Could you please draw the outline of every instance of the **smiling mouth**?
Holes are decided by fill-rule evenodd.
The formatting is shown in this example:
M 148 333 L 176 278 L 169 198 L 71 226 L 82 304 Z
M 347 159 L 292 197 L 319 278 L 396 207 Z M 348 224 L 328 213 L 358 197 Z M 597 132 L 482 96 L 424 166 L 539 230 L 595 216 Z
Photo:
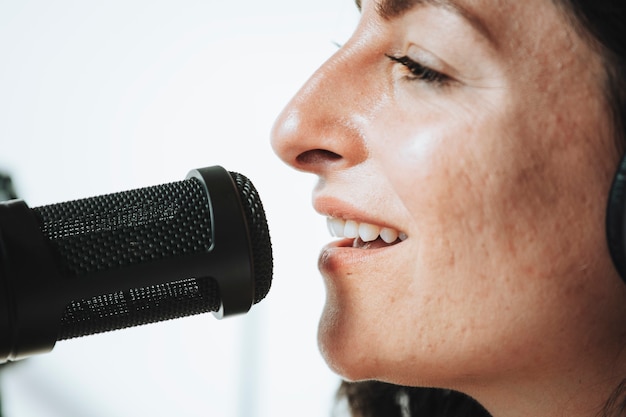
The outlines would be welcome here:
M 352 220 L 345 220 L 338 218 L 329 217 L 327 220 L 327 225 L 330 233 L 333 237 L 353 239 L 352 247 L 360 249 L 375 249 L 392 246 L 406 240 L 408 236 L 405 233 L 392 228 L 379 226 L 367 223 L 359 222 Z

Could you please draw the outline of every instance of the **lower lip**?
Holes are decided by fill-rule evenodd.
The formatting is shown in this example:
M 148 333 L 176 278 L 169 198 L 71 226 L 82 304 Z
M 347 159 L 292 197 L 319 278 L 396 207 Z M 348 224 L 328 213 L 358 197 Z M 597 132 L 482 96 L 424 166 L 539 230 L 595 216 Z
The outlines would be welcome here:
M 376 262 L 380 258 L 387 255 L 387 251 L 403 243 L 398 243 L 394 245 L 371 249 L 353 248 L 354 239 L 343 239 L 324 246 L 320 254 L 319 261 L 319 268 L 326 271 L 349 267 L 351 265 L 362 264 L 365 262 Z

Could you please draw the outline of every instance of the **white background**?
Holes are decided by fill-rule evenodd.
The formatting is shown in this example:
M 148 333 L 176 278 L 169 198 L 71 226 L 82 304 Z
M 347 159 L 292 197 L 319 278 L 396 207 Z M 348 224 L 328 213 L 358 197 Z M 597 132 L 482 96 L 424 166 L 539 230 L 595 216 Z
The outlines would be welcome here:
M 358 17 L 352 0 L 128 0 L 94 1 L 0 0 L 0 169 L 12 175 L 18 193 L 31 207 L 180 180 L 193 168 L 216 165 L 248 175 L 258 189 L 267 212 L 275 256 L 274 282 L 268 297 L 246 315 L 219 321 L 209 314 L 61 342 L 51 352 L 3 368 L 0 372 L 4 416 L 13 417 L 225 416 L 229 417 L 282 416 L 329 416 L 339 379 L 327 369 L 316 347 L 316 330 L 325 292 L 316 268 L 318 250 L 330 239 L 323 220 L 310 208 L 310 194 L 315 178 L 291 170 L 276 158 L 269 147 L 269 132 L 276 115 L 315 69 L 346 40 Z

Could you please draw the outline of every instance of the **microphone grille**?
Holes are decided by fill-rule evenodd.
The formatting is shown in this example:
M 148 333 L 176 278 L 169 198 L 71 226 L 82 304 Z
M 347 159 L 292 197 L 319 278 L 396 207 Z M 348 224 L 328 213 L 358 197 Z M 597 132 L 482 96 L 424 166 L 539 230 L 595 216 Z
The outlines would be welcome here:
M 235 182 L 243 205 L 250 235 L 250 241 L 254 266 L 255 294 L 253 302 L 256 304 L 266 296 L 270 289 L 272 280 L 273 262 L 272 250 L 268 226 L 264 209 L 257 191 L 251 181 L 245 176 L 236 172 L 229 172 Z
M 104 273 L 147 262 L 209 251 L 211 243 L 211 227 L 207 196 L 201 183 L 196 178 L 166 184 L 39 207 L 31 209 L 40 221 L 41 231 L 53 249 L 59 266 L 76 283 L 72 287 L 76 292 L 79 284 L 90 288 L 92 281 L 88 275 L 94 273 Z M 208 278 L 181 278 L 161 284 L 141 286 L 85 298 L 77 298 L 68 304 L 62 317 L 57 340 L 61 340 L 218 310 L 220 305 L 219 289 L 215 281 Z
M 40 218 L 42 232 L 58 252 L 63 260 L 60 264 L 72 275 L 80 275 L 138 264 L 150 260 L 155 260 L 209 250 L 212 241 L 207 198 L 202 185 L 197 180 L 176 182 L 39 207 L 31 209 Z
M 40 229 L 51 248 L 59 267 L 72 283 L 69 287 L 73 295 L 62 316 L 57 341 L 212 311 L 217 312 L 221 304 L 220 290 L 216 281 L 208 277 L 189 278 L 181 276 L 174 280 L 158 284 L 134 285 L 119 290 L 105 278 L 126 267 L 142 267 L 146 263 L 208 252 L 213 241 L 211 230 L 208 196 L 202 183 L 195 177 L 182 181 L 40 207 L 31 209 L 40 224 Z M 258 193 L 250 180 L 242 174 L 229 172 L 238 194 L 248 231 L 254 286 L 253 305 L 262 300 L 270 290 L 273 269 L 272 250 L 266 216 Z

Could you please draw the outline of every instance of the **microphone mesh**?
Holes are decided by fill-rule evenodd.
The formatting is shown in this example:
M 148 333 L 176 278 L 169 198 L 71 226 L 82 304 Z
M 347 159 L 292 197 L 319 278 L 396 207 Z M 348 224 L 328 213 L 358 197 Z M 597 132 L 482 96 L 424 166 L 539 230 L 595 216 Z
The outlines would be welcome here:
M 245 211 L 250 237 L 254 269 L 255 295 L 254 302 L 255 304 L 262 300 L 270 290 L 273 270 L 273 260 L 271 242 L 265 213 L 257 191 L 250 180 L 243 175 L 235 172 L 230 172 L 231 176 L 236 183 L 240 198 Z
M 33 212 L 39 220 L 41 230 L 56 254 L 58 266 L 63 275 L 89 288 L 93 273 L 100 277 L 115 274 L 115 270 L 156 261 L 208 252 L 213 245 L 211 217 L 205 185 L 194 177 L 182 181 L 34 208 Z M 102 294 L 94 296 L 79 296 L 67 306 L 61 320 L 57 341 L 207 312 L 220 310 L 221 300 L 217 282 L 210 278 L 181 277 L 177 280 L 135 288 L 117 289 L 114 284 Z M 249 234 L 255 290 L 253 304 L 259 303 L 267 294 L 271 285 L 273 268 L 272 251 L 266 216 L 257 191 L 249 179 L 237 172 L 229 172 L 241 201 Z
M 42 231 L 58 253 L 61 267 L 69 277 L 112 270 L 145 262 L 208 251 L 212 243 L 211 223 L 207 196 L 199 180 L 193 178 L 173 183 L 34 208 L 33 212 L 40 218 Z M 62 318 L 57 340 L 61 340 L 206 312 L 220 310 L 219 290 L 215 281 L 207 278 L 184 278 L 180 280 L 139 288 L 134 288 L 74 301 L 68 305 Z
M 167 184 L 44 206 L 31 209 L 40 217 L 43 232 L 59 253 L 66 274 L 77 275 L 113 269 L 176 256 L 208 251 L 212 243 L 211 225 L 207 197 L 202 184 L 196 178 Z
M 66 309 L 61 321 L 61 326 L 57 340 L 62 340 L 177 318 L 218 310 L 220 306 L 219 299 L 219 292 L 217 284 L 214 280 L 208 278 L 194 279 L 188 279 L 140 288 L 127 290 L 72 302 Z

